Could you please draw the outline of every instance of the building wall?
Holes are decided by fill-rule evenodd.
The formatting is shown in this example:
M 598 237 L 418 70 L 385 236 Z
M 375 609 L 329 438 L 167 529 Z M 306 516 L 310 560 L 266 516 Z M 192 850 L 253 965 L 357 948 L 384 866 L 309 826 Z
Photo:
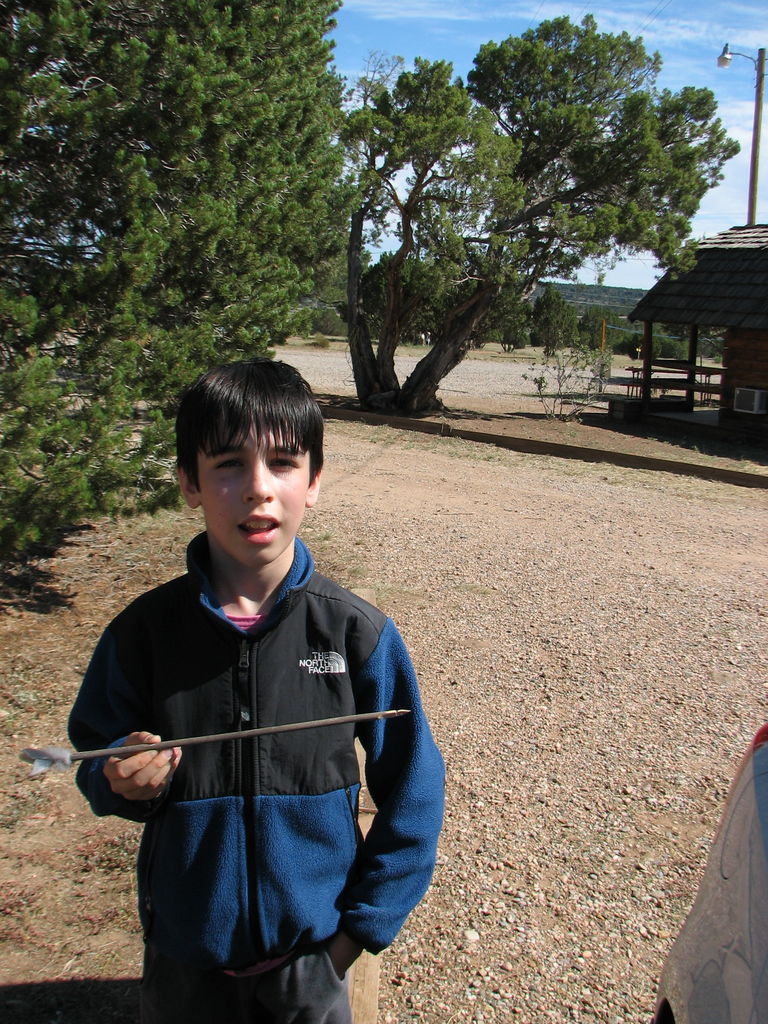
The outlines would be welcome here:
M 738 420 L 755 427 L 768 427 L 768 416 L 737 412 L 733 410 L 735 388 L 740 387 L 768 390 L 768 331 L 733 329 L 726 331 L 724 359 L 723 390 L 721 398 L 721 417 L 730 420 Z

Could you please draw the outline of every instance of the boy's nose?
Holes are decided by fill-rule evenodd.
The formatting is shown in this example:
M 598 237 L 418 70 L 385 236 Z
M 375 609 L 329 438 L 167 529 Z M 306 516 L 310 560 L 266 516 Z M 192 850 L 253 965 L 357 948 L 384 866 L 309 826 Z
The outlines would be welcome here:
M 259 462 L 251 466 L 245 483 L 244 496 L 247 501 L 260 501 L 269 500 L 271 494 L 271 490 L 269 484 L 269 474 L 267 468 L 263 463 Z

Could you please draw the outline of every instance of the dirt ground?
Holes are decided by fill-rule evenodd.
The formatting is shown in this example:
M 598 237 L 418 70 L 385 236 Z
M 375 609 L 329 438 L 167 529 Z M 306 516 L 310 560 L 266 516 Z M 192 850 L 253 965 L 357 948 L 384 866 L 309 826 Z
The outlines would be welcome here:
M 626 397 L 631 359 L 616 356 L 604 398 L 585 409 L 579 418 L 564 421 L 546 416 L 544 403 L 533 392 L 532 377 L 541 371 L 539 350 L 529 350 L 508 354 L 491 347 L 473 352 L 442 381 L 437 396 L 445 406 L 443 412 L 422 418 L 455 429 L 499 435 L 608 452 L 617 452 L 660 460 L 712 466 L 768 476 L 768 437 L 756 442 L 747 432 L 713 430 L 711 425 L 654 420 L 643 423 L 626 423 L 608 415 L 608 397 Z M 328 349 L 317 349 L 298 338 L 276 352 L 278 357 L 296 366 L 326 405 L 355 408 L 356 397 L 349 355 L 344 345 L 333 342 Z M 395 367 L 402 382 L 421 356 L 407 353 L 396 358 Z M 704 420 L 707 410 L 702 406 L 696 419 Z
M 563 1020 L 618 1023 L 647 1019 L 661 956 L 689 904 L 733 763 L 762 713 L 766 675 L 765 543 L 768 503 L 764 492 L 672 476 L 493 451 L 455 440 L 405 435 L 383 428 L 329 424 L 329 469 L 321 509 L 308 525 L 309 540 L 322 567 L 348 586 L 374 589 L 382 607 L 394 614 L 414 652 L 435 730 L 449 762 L 449 813 L 434 890 L 384 961 L 381 1024 Z M 7 567 L 0 578 L 0 1012 L 4 1024 L 126 1024 L 133 1021 L 142 947 L 135 919 L 133 866 L 139 828 L 124 821 L 91 818 L 68 772 L 30 780 L 17 755 L 23 745 L 66 743 L 66 717 L 88 659 L 105 623 L 134 595 L 178 573 L 197 520 L 185 510 L 129 521 L 92 523 L 66 537 L 59 550 L 19 568 Z M 717 442 L 648 437 L 600 424 L 552 424 L 529 407 L 511 411 L 478 397 L 447 414 L 454 421 L 572 444 L 590 444 L 745 468 L 744 453 Z M 638 764 L 628 755 L 615 788 L 605 778 L 640 725 L 646 732 Z M 668 714 L 668 754 L 658 766 L 647 746 L 661 742 L 656 713 L 661 699 Z M 506 778 L 507 764 L 527 765 L 537 750 L 546 763 Z M 687 735 L 692 715 L 710 715 L 698 742 Z M 605 861 L 609 879 L 602 897 L 595 894 L 594 871 Z M 765 473 L 764 452 L 749 449 L 747 468 Z M 598 985 L 588 982 L 590 957 L 602 957 Z M 625 689 L 606 692 L 606 666 Z M 627 661 L 629 636 L 643 645 L 635 660 Z M 633 797 L 645 813 L 645 825 L 634 825 Z M 502 545 L 504 557 L 488 558 L 489 545 Z M 587 698 L 586 677 L 598 679 L 597 690 Z M 605 924 L 599 937 L 590 932 L 596 916 Z M 476 776 L 486 760 L 493 781 Z M 683 635 L 698 647 L 692 659 Z

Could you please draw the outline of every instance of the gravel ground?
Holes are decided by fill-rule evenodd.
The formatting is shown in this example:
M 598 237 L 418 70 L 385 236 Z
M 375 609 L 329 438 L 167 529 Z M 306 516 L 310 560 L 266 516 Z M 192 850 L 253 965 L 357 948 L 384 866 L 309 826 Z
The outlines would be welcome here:
M 650 1020 L 658 969 L 692 900 L 734 769 L 748 740 L 762 723 L 768 672 L 768 503 L 765 492 L 681 477 L 518 454 L 465 442 L 336 421 L 328 424 L 327 463 L 320 504 L 308 514 L 303 531 L 323 570 L 355 589 L 371 589 L 408 641 L 421 680 L 424 702 L 447 767 L 447 814 L 433 886 L 382 960 L 379 1024 L 512 1021 L 623 1024 Z M 177 570 L 191 516 L 180 516 L 96 526 L 40 569 L 72 592 L 68 602 L 39 609 L 31 599 L 0 623 L 6 658 L 6 745 L 0 756 L 6 824 L 0 838 L 0 880 L 14 899 L 4 904 L 1 980 L 137 977 L 141 944 L 133 920 L 126 824 L 91 819 L 64 776 L 50 776 L 34 794 L 15 759 L 14 749 L 36 739 L 57 742 L 80 670 L 105 619 L 128 598 Z M 344 380 L 326 352 L 290 352 L 317 392 L 343 393 Z M 497 367 L 483 371 L 472 361 L 449 377 L 450 387 L 502 388 Z M 106 866 L 76 868 L 86 849 L 114 834 Z M 46 679 L 56 704 L 13 697 L 20 676 L 31 693 Z
M 502 359 L 493 361 L 480 358 L 468 358 L 461 363 L 443 379 L 437 395 L 447 404 L 460 405 L 464 397 L 474 402 L 478 399 L 488 402 L 501 401 L 506 409 L 513 395 L 515 404 L 528 404 L 539 412 L 542 408 L 538 398 L 524 399 L 520 396 L 533 394 L 535 390 L 531 382 L 525 380 L 524 374 L 531 375 L 532 363 Z M 311 384 L 316 392 L 343 395 L 355 395 L 355 389 L 350 357 L 347 350 L 323 350 L 288 347 L 278 350 L 277 358 L 295 365 Z M 405 379 L 419 360 L 419 356 L 406 354 L 395 357 L 395 368 L 401 382 Z M 628 375 L 625 370 L 616 368 L 616 380 L 623 379 Z M 616 386 L 612 390 L 626 394 L 626 389 Z
M 383 961 L 382 1021 L 577 1021 L 613 1024 L 650 1019 L 659 967 L 691 903 L 733 771 L 748 740 L 763 721 L 768 669 L 768 504 L 764 493 L 674 477 L 516 455 L 449 440 L 404 439 L 391 430 L 331 425 L 328 475 L 311 530 L 352 539 L 351 555 L 329 569 L 372 588 L 405 635 L 418 668 L 430 719 L 448 765 L 447 815 L 433 887 Z M 522 365 L 466 361 L 445 380 L 445 393 L 504 400 L 524 389 Z M 289 356 L 319 392 L 353 386 L 339 356 L 303 351 Z
M 659 965 L 691 902 L 731 775 L 747 741 L 762 722 L 768 667 L 766 496 L 718 484 L 481 449 L 455 440 L 404 439 L 388 429 L 333 424 L 329 436 L 329 468 L 321 504 L 308 523 L 308 537 L 350 538 L 350 555 L 332 557 L 328 570 L 376 591 L 378 603 L 395 618 L 413 651 L 430 719 L 448 765 L 448 809 L 434 885 L 383 962 L 382 1021 L 643 1021 L 650 1017 Z

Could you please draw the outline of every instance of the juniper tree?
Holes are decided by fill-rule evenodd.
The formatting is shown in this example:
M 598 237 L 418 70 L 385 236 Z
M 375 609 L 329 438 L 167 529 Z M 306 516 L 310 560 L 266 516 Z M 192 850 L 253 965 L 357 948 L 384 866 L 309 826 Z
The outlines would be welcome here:
M 388 257 L 390 302 L 375 359 L 369 338 L 350 336 L 358 395 L 363 405 L 388 404 L 401 411 L 424 410 L 434 404 L 439 383 L 475 343 L 497 298 L 513 292 L 522 300 L 531 295 L 540 279 L 572 276 L 587 258 L 608 260 L 622 254 L 649 250 L 665 268 L 683 264 L 691 221 L 705 192 L 720 179 L 722 166 L 739 148 L 724 133 L 712 91 L 687 87 L 676 93 L 656 88 L 661 58 L 647 53 L 641 39 L 598 32 L 594 19 L 588 15 L 578 27 L 561 17 L 501 42 L 482 46 L 466 84 L 450 80 L 450 67 L 422 62 L 353 113 L 348 122 L 349 151 L 357 161 L 368 194 L 377 196 L 366 214 L 380 225 L 394 224 L 396 258 Z M 441 318 L 433 325 L 431 349 L 403 383 L 394 374 L 394 348 L 405 317 L 414 315 L 418 298 L 399 287 L 397 255 L 428 261 L 443 272 L 444 292 L 451 292 Z
M 553 355 L 556 350 L 572 346 L 578 339 L 578 319 L 575 308 L 566 301 L 554 285 L 546 284 L 534 301 L 532 315 L 531 344 L 543 347 L 545 357 Z
M 328 66 L 334 0 L 274 0 L 268 3 L 173 0 L 157 5 L 138 0 L 52 0 L 46 3 L 9 1 L 0 5 L 0 424 L 4 437 L 0 479 L 0 551 L 20 550 L 34 539 L 49 539 L 60 525 L 97 512 L 156 504 L 168 499 L 168 424 L 180 386 L 209 363 L 264 352 L 302 324 L 300 298 L 311 289 L 312 270 L 336 244 L 334 191 L 341 163 L 332 141 L 339 113 L 339 82 Z M 147 421 L 139 432 L 133 418 L 139 414 Z

